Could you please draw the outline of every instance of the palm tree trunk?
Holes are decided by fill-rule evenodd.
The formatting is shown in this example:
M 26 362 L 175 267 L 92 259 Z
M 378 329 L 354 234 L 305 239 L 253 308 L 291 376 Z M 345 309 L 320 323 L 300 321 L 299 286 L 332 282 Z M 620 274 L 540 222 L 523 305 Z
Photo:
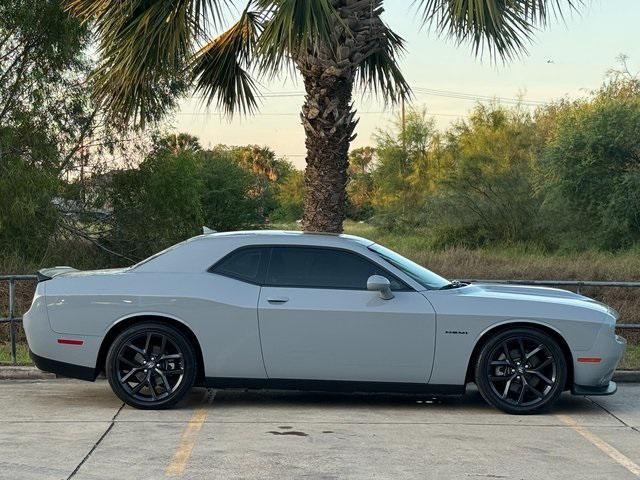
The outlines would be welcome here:
M 346 210 L 346 191 L 349 148 L 357 122 L 352 102 L 352 93 L 358 65 L 379 46 L 377 34 L 383 25 L 380 19 L 382 0 L 331 0 L 340 15 L 342 23 L 336 25 L 335 45 L 331 47 L 323 46 L 311 49 L 297 59 L 297 66 L 304 80 L 306 97 L 300 118 L 305 130 L 307 155 L 306 159 L 304 209 L 302 226 L 305 231 L 341 233 Z
M 315 65 L 309 69 L 302 70 L 307 94 L 301 117 L 305 131 L 307 155 L 306 160 L 303 229 L 307 231 L 341 233 L 346 207 L 346 190 L 349 146 L 357 123 L 354 119 L 355 113 L 352 109 L 351 101 L 353 85 L 353 75 L 348 72 L 341 72 L 334 68 Z

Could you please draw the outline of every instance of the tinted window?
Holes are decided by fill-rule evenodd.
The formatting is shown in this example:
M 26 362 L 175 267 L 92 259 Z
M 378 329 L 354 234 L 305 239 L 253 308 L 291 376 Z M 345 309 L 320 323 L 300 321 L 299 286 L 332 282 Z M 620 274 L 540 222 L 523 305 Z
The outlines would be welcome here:
M 370 250 L 378 254 L 384 259 L 425 287 L 429 289 L 439 289 L 450 283 L 449 281 L 414 262 L 387 248 L 377 244 L 369 246 Z
M 263 249 L 259 248 L 245 248 L 237 251 L 229 255 L 209 270 L 212 272 L 250 282 L 259 283 L 260 279 L 260 271 Z
M 390 280 L 392 289 L 399 290 L 406 289 L 405 285 L 376 264 L 360 256 L 347 252 L 338 250 L 314 248 L 289 248 L 273 247 L 266 281 L 267 285 L 280 286 L 307 287 L 342 289 L 366 289 L 367 279 L 372 275 L 383 275 Z

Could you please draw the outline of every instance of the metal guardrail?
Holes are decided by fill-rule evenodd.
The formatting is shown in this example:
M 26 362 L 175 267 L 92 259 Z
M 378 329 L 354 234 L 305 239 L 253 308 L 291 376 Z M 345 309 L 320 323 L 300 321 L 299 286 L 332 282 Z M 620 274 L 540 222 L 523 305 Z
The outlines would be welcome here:
M 10 327 L 10 334 L 11 356 L 12 364 L 17 365 L 16 344 L 16 339 L 17 335 L 16 328 L 16 324 L 22 321 L 22 316 L 16 317 L 15 314 L 15 285 L 17 281 L 30 281 L 37 280 L 37 275 L 9 275 L 7 276 L 0 276 L 0 282 L 7 281 L 9 286 L 8 296 L 9 294 L 9 302 L 8 317 L 4 318 L 0 318 L 0 324 L 5 323 L 9 323 Z
M 640 288 L 640 282 L 617 282 L 595 281 L 575 281 L 553 280 L 499 280 L 461 279 L 461 281 L 473 283 L 485 283 L 540 286 L 575 287 L 577 293 L 580 293 L 582 287 L 606 287 L 629 288 Z M 17 323 L 23 322 L 21 316 L 15 317 L 15 286 L 17 281 L 32 281 L 37 280 L 37 275 L 6 275 L 0 277 L 0 282 L 5 281 L 9 283 L 9 304 L 8 317 L 4 318 L 0 318 L 0 324 L 5 323 L 10 323 L 10 329 L 11 358 L 14 365 L 17 364 L 16 347 L 16 339 L 17 335 L 16 328 Z M 616 328 L 632 330 L 640 330 L 640 324 L 618 324 Z
M 544 286 L 561 287 L 575 287 L 576 293 L 580 294 L 583 287 L 599 287 L 622 288 L 640 288 L 640 282 L 606 281 L 577 281 L 555 280 L 510 280 L 488 279 L 459 279 L 463 282 L 478 283 L 509 284 L 514 285 Z M 640 324 L 617 324 L 616 327 L 620 329 L 635 330 L 640 330 Z

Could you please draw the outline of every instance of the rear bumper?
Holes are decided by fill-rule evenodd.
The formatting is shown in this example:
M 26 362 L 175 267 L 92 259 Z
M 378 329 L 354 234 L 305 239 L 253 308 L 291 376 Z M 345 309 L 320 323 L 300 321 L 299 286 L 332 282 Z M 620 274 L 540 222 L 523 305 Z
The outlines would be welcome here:
M 577 395 L 602 396 L 611 395 L 617 392 L 617 384 L 611 380 L 607 385 L 596 387 L 590 386 L 586 386 L 574 385 L 572 389 L 572 394 Z
M 72 378 L 88 381 L 95 381 L 97 374 L 95 369 L 93 368 L 66 363 L 42 357 L 35 354 L 30 349 L 30 355 L 36 367 L 43 371 L 55 374 L 63 377 Z

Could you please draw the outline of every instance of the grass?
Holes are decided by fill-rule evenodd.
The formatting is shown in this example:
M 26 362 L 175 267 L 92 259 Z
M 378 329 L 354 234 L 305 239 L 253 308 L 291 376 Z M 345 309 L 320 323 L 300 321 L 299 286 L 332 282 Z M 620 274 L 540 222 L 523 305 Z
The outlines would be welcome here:
M 28 348 L 25 343 L 19 343 L 16 345 L 17 363 L 20 365 L 28 365 L 32 364 L 29 354 Z M 10 343 L 0 343 L 0 365 L 5 364 L 12 364 Z
M 628 345 L 627 349 L 623 358 L 618 367 L 619 369 L 624 370 L 640 370 L 640 345 Z

